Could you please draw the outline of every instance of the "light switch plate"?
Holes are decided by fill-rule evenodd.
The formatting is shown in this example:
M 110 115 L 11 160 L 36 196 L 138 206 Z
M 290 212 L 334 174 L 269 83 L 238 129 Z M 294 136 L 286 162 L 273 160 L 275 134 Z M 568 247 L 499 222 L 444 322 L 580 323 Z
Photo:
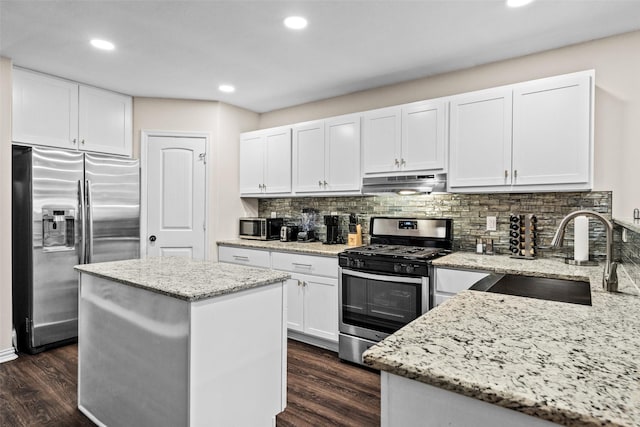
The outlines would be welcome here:
M 486 230 L 489 231 L 496 231 L 497 225 L 497 220 L 496 216 L 487 216 L 486 219 Z
M 277 212 L 273 211 L 275 212 L 271 212 L 271 218 L 276 218 L 277 216 Z

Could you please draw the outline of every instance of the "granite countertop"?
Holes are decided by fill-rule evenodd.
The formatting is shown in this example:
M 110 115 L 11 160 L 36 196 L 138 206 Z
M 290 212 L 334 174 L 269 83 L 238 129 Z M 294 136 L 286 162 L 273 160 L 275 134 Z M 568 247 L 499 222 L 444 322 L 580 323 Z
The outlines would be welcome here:
M 624 227 L 637 233 L 640 233 L 640 220 L 631 218 L 613 218 L 614 223 Z
M 640 334 L 640 300 L 638 290 L 624 273 L 619 271 L 621 293 L 609 293 L 602 290 L 602 267 L 576 267 L 553 259 L 519 260 L 503 256 L 486 256 L 467 253 L 455 253 L 434 261 L 436 266 L 565 278 L 590 281 L 592 290 L 592 306 L 587 306 L 467 290 L 463 291 L 365 352 L 364 362 L 375 368 L 518 411 L 567 426 L 601 425 L 626 426 L 640 426 Z
M 278 240 L 271 240 L 267 241 L 243 239 L 234 239 L 236 240 L 217 241 L 218 246 L 227 246 L 269 250 L 313 255 L 337 257 L 338 254 L 352 247 L 344 244 L 334 244 L 328 245 L 321 242 L 306 242 L 302 243 L 294 242 L 282 242 Z
M 78 271 L 118 282 L 123 284 L 148 290 L 186 301 L 195 301 L 237 292 L 286 280 L 291 276 L 287 273 L 238 265 L 205 261 L 197 261 L 181 257 L 155 257 L 151 258 L 78 265 L 74 267 Z

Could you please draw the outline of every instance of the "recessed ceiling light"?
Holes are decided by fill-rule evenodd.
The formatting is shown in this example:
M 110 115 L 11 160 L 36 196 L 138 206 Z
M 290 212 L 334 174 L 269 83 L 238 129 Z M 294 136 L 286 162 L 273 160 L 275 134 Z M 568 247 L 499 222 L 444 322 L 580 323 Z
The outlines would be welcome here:
M 524 6 L 532 2 L 534 0 L 507 0 L 507 6 L 514 8 Z
M 231 85 L 227 84 L 221 84 L 218 88 L 221 92 L 230 93 L 234 92 L 235 91 L 235 87 Z
M 93 47 L 103 50 L 114 50 L 116 46 L 112 43 L 108 41 L 99 39 L 92 39 L 90 42 Z
M 284 19 L 284 25 L 288 28 L 297 30 L 306 28 L 308 23 L 307 21 L 304 17 L 298 16 L 290 16 Z

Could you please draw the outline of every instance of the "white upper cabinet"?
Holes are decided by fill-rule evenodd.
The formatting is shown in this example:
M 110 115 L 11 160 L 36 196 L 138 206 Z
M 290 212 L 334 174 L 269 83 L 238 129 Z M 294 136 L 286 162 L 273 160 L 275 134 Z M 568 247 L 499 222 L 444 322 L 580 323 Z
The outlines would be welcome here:
M 593 105 L 594 71 L 586 71 L 456 96 L 451 99 L 449 186 L 452 191 L 473 192 L 502 191 L 563 191 L 591 189 L 593 178 Z
M 293 189 L 295 193 L 312 193 L 355 192 L 359 191 L 361 183 L 360 160 L 360 114 L 342 116 L 298 125 L 293 127 L 293 170 L 294 180 Z
M 12 138 L 13 142 L 130 156 L 132 155 L 132 102 L 131 97 L 87 86 L 50 76 L 17 68 L 13 68 L 13 119 Z
M 294 126 L 293 131 L 293 171 L 294 179 L 293 188 L 294 192 L 319 192 L 325 190 L 325 132 L 324 121 L 317 121 Z
M 399 171 L 401 155 L 401 147 L 402 143 L 401 136 L 401 108 L 398 106 L 391 107 L 365 112 L 363 119 L 364 124 L 363 135 L 363 166 L 365 174 L 393 172 Z
M 72 82 L 20 69 L 13 68 L 13 73 L 12 138 L 13 142 L 64 148 L 76 148 L 78 141 L 78 85 Z
M 240 142 L 240 191 L 242 195 L 286 194 L 291 192 L 291 130 L 288 126 L 251 132 L 242 134 Z
M 443 99 L 424 101 L 370 111 L 364 114 L 363 156 L 364 174 L 393 173 L 420 171 L 444 171 L 446 166 L 446 103 Z
M 589 183 L 591 166 L 591 76 L 586 74 L 561 77 L 521 84 L 514 87 L 513 112 L 513 185 L 548 184 L 578 184 Z
M 510 180 L 511 166 L 511 125 L 512 99 L 511 90 L 503 89 L 493 89 L 454 98 L 451 102 L 450 145 L 449 186 L 454 187 L 504 185 Z
M 446 102 L 439 100 L 413 103 L 402 106 L 402 128 L 401 168 L 406 171 L 419 171 L 423 170 L 434 171 L 443 171 L 446 166 L 445 152 L 446 154 Z
M 132 101 L 131 97 L 108 91 L 88 86 L 79 86 L 79 146 L 82 150 L 131 156 L 132 152 Z

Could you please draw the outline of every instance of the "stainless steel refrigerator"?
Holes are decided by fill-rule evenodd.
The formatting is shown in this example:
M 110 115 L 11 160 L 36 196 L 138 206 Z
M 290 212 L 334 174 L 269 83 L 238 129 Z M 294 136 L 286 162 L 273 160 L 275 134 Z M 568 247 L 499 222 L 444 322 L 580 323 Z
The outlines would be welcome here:
M 18 351 L 34 353 L 76 340 L 78 323 L 78 277 L 73 267 L 78 264 L 139 258 L 140 249 L 139 240 L 139 165 L 137 160 L 73 151 L 19 146 L 13 145 L 12 259 L 13 277 L 13 318 L 18 340 Z

